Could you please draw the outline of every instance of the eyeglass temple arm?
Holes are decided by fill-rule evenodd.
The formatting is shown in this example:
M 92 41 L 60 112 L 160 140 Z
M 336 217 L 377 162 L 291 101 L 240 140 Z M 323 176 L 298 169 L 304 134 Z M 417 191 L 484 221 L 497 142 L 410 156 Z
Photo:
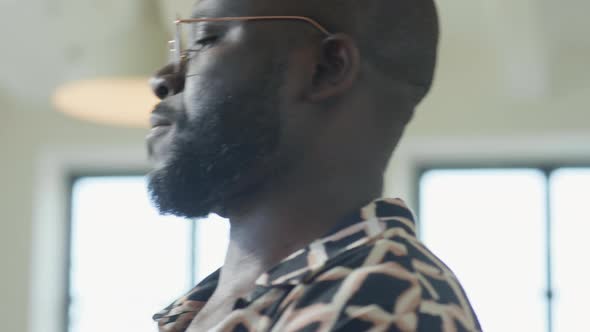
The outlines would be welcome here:
M 177 26 L 181 23 L 213 22 L 226 21 L 241 21 L 264 20 L 295 20 L 304 21 L 312 25 L 317 29 L 323 33 L 328 36 L 333 35 L 329 31 L 320 24 L 314 20 L 310 18 L 302 16 L 247 16 L 243 17 L 229 17 L 207 18 L 185 19 L 178 19 L 174 22 Z

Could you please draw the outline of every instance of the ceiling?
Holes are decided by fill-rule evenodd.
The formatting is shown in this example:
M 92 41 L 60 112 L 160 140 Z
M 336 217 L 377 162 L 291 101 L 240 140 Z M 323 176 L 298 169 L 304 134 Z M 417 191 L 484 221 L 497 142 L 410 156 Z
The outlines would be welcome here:
M 15 0 L 3 0 L 0 4 L 2 25 L 12 28 L 0 30 L 0 38 L 7 47 L 3 53 L 0 68 L 0 101 L 30 105 L 27 109 L 46 110 L 51 95 L 57 85 L 72 80 L 118 75 L 147 75 L 166 59 L 165 45 L 175 13 L 188 15 L 192 0 L 31 0 L 26 2 Z M 464 95 L 492 99 L 533 100 L 559 98 L 585 90 L 590 86 L 590 21 L 586 18 L 590 9 L 590 2 L 582 0 L 448 0 L 439 2 L 443 32 L 437 85 L 443 85 L 435 93 L 455 93 L 461 90 Z

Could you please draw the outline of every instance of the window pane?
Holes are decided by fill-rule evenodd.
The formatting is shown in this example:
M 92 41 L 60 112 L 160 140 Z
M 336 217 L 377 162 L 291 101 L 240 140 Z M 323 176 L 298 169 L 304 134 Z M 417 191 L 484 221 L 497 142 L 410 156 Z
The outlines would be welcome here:
M 229 240 L 229 224 L 228 220 L 222 218 L 212 213 L 207 219 L 197 220 L 196 225 L 196 248 L 197 252 L 195 265 L 196 267 L 196 273 L 195 280 L 200 281 L 219 268 L 220 268 L 224 261 Z
M 72 246 L 71 250 L 70 293 L 71 298 L 69 330 L 73 332 L 101 332 L 156 331 L 156 325 L 151 320 L 151 315 L 169 304 L 174 297 L 186 291 L 189 285 L 190 241 L 190 223 L 185 220 L 169 217 L 161 217 L 151 205 L 148 197 L 145 177 L 88 177 L 77 181 L 73 187 L 72 208 Z
M 544 293 L 546 287 L 545 256 L 546 213 L 545 180 L 543 173 L 535 170 L 517 170 L 490 169 L 486 170 L 437 170 L 426 173 L 421 180 L 421 235 L 426 244 L 450 266 L 464 286 L 486 332 L 547 331 L 546 305 Z
M 555 296 L 555 332 L 581 331 L 587 329 L 587 300 L 590 296 L 590 269 L 587 256 L 590 251 L 590 242 L 587 237 L 590 232 L 590 211 L 589 207 L 590 193 L 590 169 L 564 169 L 555 172 L 551 178 L 553 245 L 553 263 Z

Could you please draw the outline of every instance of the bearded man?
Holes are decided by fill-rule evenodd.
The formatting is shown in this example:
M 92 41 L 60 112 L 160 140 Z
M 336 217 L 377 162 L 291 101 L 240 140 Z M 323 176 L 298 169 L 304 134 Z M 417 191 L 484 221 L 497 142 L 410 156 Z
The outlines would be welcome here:
M 229 249 L 223 267 L 155 316 L 161 331 L 474 331 L 481 329 L 465 293 L 453 273 L 417 239 L 414 217 L 401 199 L 378 198 L 382 195 L 384 170 L 416 108 L 431 87 L 437 54 L 438 22 L 433 0 L 204 0 L 197 2 L 191 19 L 178 20 L 173 62 L 159 71 L 151 81 L 155 93 L 162 101 L 153 112 L 148 148 L 154 163 L 149 186 L 155 204 L 161 213 L 198 219 L 214 212 L 229 219 L 231 225 Z

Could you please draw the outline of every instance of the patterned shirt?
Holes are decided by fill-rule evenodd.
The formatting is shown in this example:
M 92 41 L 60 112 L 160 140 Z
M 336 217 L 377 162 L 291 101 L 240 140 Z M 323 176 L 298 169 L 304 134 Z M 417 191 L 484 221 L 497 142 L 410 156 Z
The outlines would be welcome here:
M 232 312 L 211 331 L 280 332 L 299 331 L 303 332 L 338 331 L 369 331 L 472 332 L 481 331 L 481 327 L 464 291 L 452 271 L 417 239 L 413 215 L 400 199 L 383 199 L 374 202 L 348 217 L 325 237 L 319 239 L 288 257 L 257 280 L 255 290 L 248 296 L 237 301 Z M 192 320 L 204 306 L 215 290 L 219 277 L 219 271 L 207 278 L 187 294 L 154 316 L 161 332 L 185 332 Z

